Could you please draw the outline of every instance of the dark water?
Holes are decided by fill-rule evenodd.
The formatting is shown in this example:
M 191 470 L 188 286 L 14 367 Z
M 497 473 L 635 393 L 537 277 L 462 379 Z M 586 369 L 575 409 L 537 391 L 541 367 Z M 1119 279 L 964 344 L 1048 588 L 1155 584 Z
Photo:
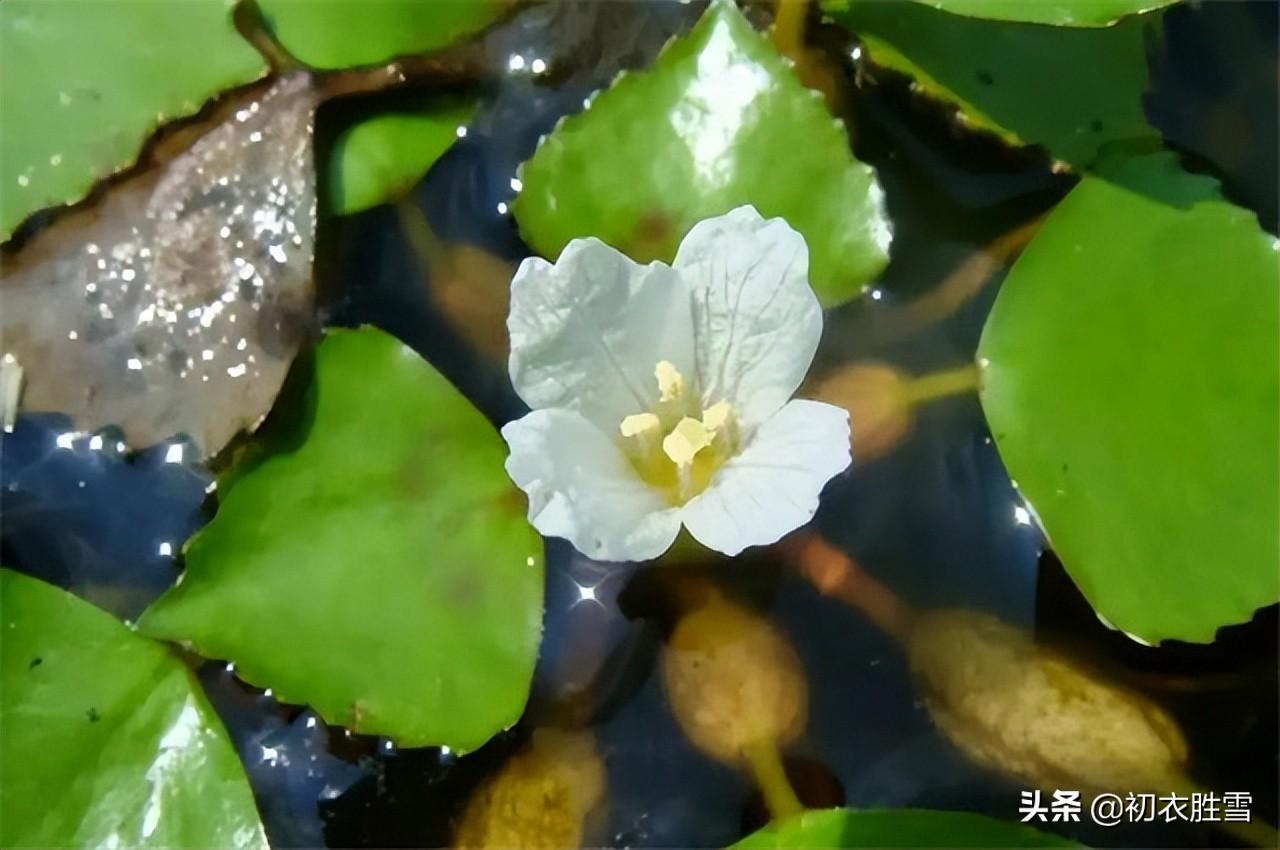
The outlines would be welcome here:
M 545 639 L 526 721 L 465 759 L 439 750 L 404 750 L 325 727 L 313 715 L 244 686 L 221 664 L 205 663 L 199 672 L 247 764 L 274 847 L 445 845 L 461 801 L 520 745 L 537 723 L 590 723 L 608 767 L 608 812 L 588 825 L 588 843 L 644 847 L 725 846 L 760 824 L 762 807 L 746 777 L 697 753 L 677 727 L 653 672 L 665 622 L 653 569 L 599 564 L 552 540 L 548 543 Z M 828 486 L 815 527 L 915 606 L 963 606 L 992 612 L 1098 663 L 1171 709 L 1189 736 L 1193 775 L 1210 788 L 1252 791 L 1255 817 L 1277 820 L 1277 615 L 1274 607 L 1207 646 L 1143 647 L 1098 623 L 1032 525 L 1018 518 L 1019 501 L 992 443 L 975 398 L 957 397 L 925 407 L 908 442 L 882 460 L 856 466 Z M 852 360 L 883 359 L 920 374 L 970 361 L 997 282 L 943 322 L 906 335 L 888 335 L 883 317 L 909 298 L 931 289 L 977 249 L 1057 202 L 1073 183 L 1034 157 L 958 131 L 947 113 L 893 84 L 857 88 L 846 57 L 843 102 L 859 158 L 876 166 L 895 227 L 892 261 L 872 297 L 830 313 L 815 370 Z M 898 646 L 859 614 L 759 555 L 717 570 L 716 581 L 769 617 L 798 650 L 812 691 L 808 727 L 791 754 L 802 796 L 814 804 L 964 809 L 1015 820 L 1021 784 L 975 766 L 936 732 L 915 691 Z M 58 417 L 23 417 L 2 443 L 3 560 L 131 618 L 176 577 L 180 543 L 207 518 L 209 472 L 191 464 L 181 441 L 125 458 L 109 433 L 70 441 Z M 483 89 L 484 107 L 467 134 L 415 190 L 411 199 L 444 241 L 476 245 L 513 262 L 529 254 L 504 206 L 513 198 L 510 180 L 543 134 L 622 68 L 644 65 L 667 38 L 696 20 L 696 6 L 639 2 L 530 8 L 489 36 L 487 46 L 499 67 L 514 54 L 551 63 L 554 86 L 515 71 Z M 1219 175 L 1231 197 L 1276 230 L 1276 6 L 1268 2 L 1221 2 L 1167 12 L 1163 45 L 1152 47 L 1149 115 L 1191 167 Z M 328 325 L 376 324 L 398 335 L 435 364 L 498 425 L 524 413 L 500 361 L 479 354 L 428 298 L 429 273 L 404 236 L 400 212 L 384 207 L 321 226 L 319 281 Z M 1094 846 L 1213 846 L 1230 840 L 1193 824 L 1117 829 L 1049 824 Z M 411 105 L 417 93 L 330 104 L 319 115 L 320 142 L 370 110 Z M 835 56 L 848 57 L 847 36 L 821 27 L 815 39 Z

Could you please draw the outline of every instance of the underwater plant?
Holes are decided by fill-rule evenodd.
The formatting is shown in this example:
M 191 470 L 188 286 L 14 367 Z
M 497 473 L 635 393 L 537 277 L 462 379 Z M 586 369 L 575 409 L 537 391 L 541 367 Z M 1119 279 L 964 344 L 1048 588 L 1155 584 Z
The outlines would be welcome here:
M 1280 659 L 1280 286 L 1277 3 L 1103 0 L 0 0 L 0 847 L 186 850 L 340 847 L 721 848 L 1276 846 Z

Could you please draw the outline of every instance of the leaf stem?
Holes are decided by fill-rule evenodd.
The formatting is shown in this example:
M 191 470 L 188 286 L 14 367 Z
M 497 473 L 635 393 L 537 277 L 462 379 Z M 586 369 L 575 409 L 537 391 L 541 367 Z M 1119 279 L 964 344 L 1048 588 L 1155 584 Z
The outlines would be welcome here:
M 434 232 L 425 214 L 409 196 L 402 196 L 394 201 L 394 206 L 403 231 L 412 251 L 421 264 L 424 280 L 429 279 L 432 267 L 443 260 L 445 249 L 440 239 Z
M 928 292 L 880 317 L 873 331 L 878 345 L 885 345 L 899 339 L 910 336 L 923 328 L 944 320 L 954 314 L 983 290 L 996 273 L 1011 263 L 1036 234 L 1049 212 L 1044 212 L 1025 220 L 977 250 L 944 278 L 940 284 Z
M 804 30 L 808 0 L 776 0 L 775 13 L 771 36 L 774 47 L 781 54 L 794 60 L 799 57 L 803 46 Z
M 262 57 L 268 64 L 273 72 L 282 73 L 301 70 L 310 70 L 307 66 L 294 57 L 276 38 L 261 9 L 256 0 L 239 0 L 232 13 L 233 22 L 239 32 Z
M 785 545 L 793 561 L 802 573 L 824 594 L 839 599 L 860 611 L 877 626 L 900 643 L 905 643 L 913 627 L 916 615 L 914 610 L 889 588 L 865 571 L 849 556 L 816 535 L 806 535 Z
M 981 375 L 979 367 L 975 364 L 967 364 L 960 367 L 933 373 L 912 379 L 904 389 L 905 399 L 912 405 L 916 405 L 948 396 L 976 391 L 980 387 Z
M 788 779 L 779 749 L 774 739 L 766 739 L 744 747 L 744 753 L 756 782 L 763 794 L 766 806 L 774 820 L 781 820 L 801 813 L 804 808 Z

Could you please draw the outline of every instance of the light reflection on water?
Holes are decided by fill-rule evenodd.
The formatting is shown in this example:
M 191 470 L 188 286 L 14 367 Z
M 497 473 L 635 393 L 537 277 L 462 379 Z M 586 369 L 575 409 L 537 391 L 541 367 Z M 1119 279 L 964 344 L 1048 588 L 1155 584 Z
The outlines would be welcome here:
M 641 587 L 657 567 L 592 563 L 559 540 L 547 547 L 547 612 L 542 651 L 525 725 L 592 722 L 610 774 L 608 814 L 589 826 L 588 842 L 635 846 L 725 846 L 741 836 L 752 788 L 745 775 L 707 759 L 688 744 L 669 711 L 655 669 L 664 623 L 643 601 L 626 613 L 628 588 Z M 829 485 L 814 527 L 913 605 L 979 608 L 1026 627 L 1035 627 L 1041 537 L 1000 462 L 975 399 L 957 397 L 924 408 L 908 441 L 887 457 L 855 467 Z M 174 555 L 198 525 L 211 478 L 176 441 L 127 460 L 110 434 L 76 434 L 55 417 L 22 417 L 3 443 L 4 560 L 83 595 L 124 617 L 133 617 L 175 578 Z M 800 653 L 812 694 L 807 730 L 793 753 L 813 758 L 835 777 L 849 805 L 959 808 L 1010 818 L 1016 809 L 1018 785 L 975 766 L 939 735 L 918 697 L 899 647 L 863 617 L 765 556 L 739 559 L 717 573 L 767 615 Z M 881 336 L 887 312 L 934 285 L 973 250 L 1051 203 L 1067 183 L 1033 162 L 985 152 L 977 167 L 955 156 L 947 141 L 879 95 L 869 96 L 853 117 L 860 156 L 877 167 L 896 228 L 893 263 L 865 301 L 830 312 L 815 371 L 858 360 L 882 359 L 918 375 L 970 360 L 995 287 L 991 285 L 947 321 L 908 335 Z M 523 728 L 462 760 L 446 751 L 405 751 L 354 736 L 329 735 L 313 715 L 286 708 L 233 682 L 233 665 L 208 664 L 200 674 L 250 770 L 274 846 L 313 846 L 326 831 L 316 805 L 324 803 L 331 842 L 374 846 L 427 842 L 442 831 L 477 776 L 496 768 L 524 734 Z M 506 210 L 520 188 L 515 170 L 562 115 L 575 110 L 623 64 L 639 65 L 698 11 L 680 4 L 667 4 L 635 25 L 610 30 L 611 54 L 594 53 L 554 90 L 538 84 L 549 66 L 548 37 L 589 42 L 597 11 L 568 23 L 552 8 L 534 8 L 490 36 L 490 49 L 511 71 L 453 149 L 416 189 L 412 199 L 444 240 L 478 246 L 512 262 L 528 254 Z M 394 209 L 383 206 L 329 228 L 332 262 L 321 269 L 320 291 L 342 293 L 324 307 L 331 325 L 379 324 L 427 357 L 497 424 L 522 414 L 501 362 L 478 355 L 432 303 L 421 264 L 409 248 Z M 1096 845 L 1187 841 L 1177 832 L 1117 832 L 1077 835 Z

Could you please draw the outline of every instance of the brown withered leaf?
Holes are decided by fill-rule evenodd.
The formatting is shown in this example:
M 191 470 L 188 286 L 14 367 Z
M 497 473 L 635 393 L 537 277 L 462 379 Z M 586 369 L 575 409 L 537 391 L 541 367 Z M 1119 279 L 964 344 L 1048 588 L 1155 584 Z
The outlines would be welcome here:
M 274 401 L 292 358 L 313 322 L 312 258 L 315 223 L 315 171 L 312 154 L 313 119 L 318 97 L 308 74 L 293 73 L 227 106 L 216 124 L 167 161 L 107 189 L 96 203 L 59 220 L 8 258 L 0 286 L 0 343 L 23 367 L 22 410 L 68 413 L 79 429 L 120 426 L 130 447 L 140 448 L 184 432 L 208 455 L 218 452 L 239 430 L 256 426 Z

